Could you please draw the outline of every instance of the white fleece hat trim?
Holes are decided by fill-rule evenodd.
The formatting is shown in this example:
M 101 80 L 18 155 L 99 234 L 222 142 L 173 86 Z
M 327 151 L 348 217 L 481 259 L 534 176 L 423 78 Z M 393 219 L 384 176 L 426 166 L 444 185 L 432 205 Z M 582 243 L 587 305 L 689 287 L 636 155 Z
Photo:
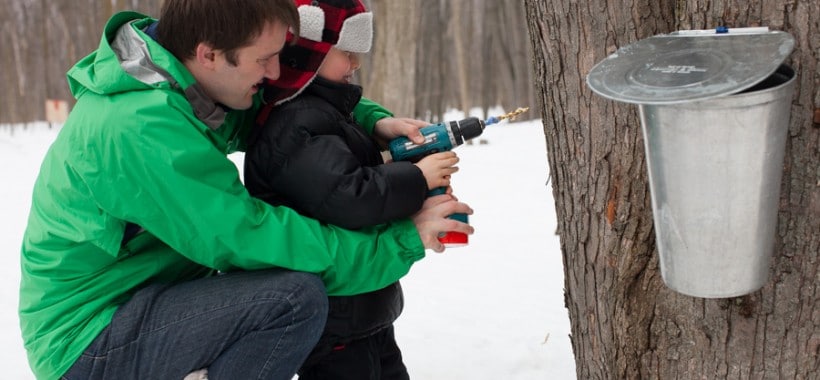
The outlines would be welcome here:
M 298 8 L 300 20 L 300 31 L 299 33 L 300 37 L 321 43 L 325 19 L 323 10 L 319 6 L 303 5 Z
M 370 51 L 372 44 L 373 27 L 372 26 L 372 12 L 364 12 L 352 16 L 344 20 L 337 43 L 335 47 L 340 50 L 358 53 L 366 53 Z M 325 26 L 325 17 L 324 12 L 320 7 L 311 5 L 303 5 L 298 7 L 300 22 L 300 37 L 317 42 L 322 42 L 322 37 Z
M 340 50 L 358 53 L 366 53 L 370 51 L 372 43 L 372 12 L 366 12 L 360 13 L 346 19 L 343 24 L 342 29 L 339 35 L 339 39 L 335 47 Z

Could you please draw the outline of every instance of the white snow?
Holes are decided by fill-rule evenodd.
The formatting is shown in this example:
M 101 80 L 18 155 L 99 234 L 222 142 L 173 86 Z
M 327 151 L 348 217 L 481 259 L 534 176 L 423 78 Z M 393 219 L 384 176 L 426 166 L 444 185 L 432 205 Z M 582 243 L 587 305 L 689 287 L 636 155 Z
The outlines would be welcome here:
M 453 178 L 454 194 L 475 208 L 469 222 L 477 229 L 467 247 L 453 248 L 439 255 L 429 250 L 426 258 L 415 265 L 402 281 L 406 302 L 403 314 L 396 323 L 397 338 L 412 378 L 422 380 L 575 379 L 575 367 L 569 340 L 569 321 L 563 302 L 563 271 L 551 188 L 548 184 L 548 170 L 544 138 L 540 121 L 502 123 L 488 127 L 477 142 L 457 148 L 460 170 Z M 0 268 L 0 361 L 4 379 L 34 379 L 27 365 L 18 324 L 19 248 L 29 209 L 32 185 L 38 171 L 41 159 L 59 129 L 42 123 L 24 125 L 0 125 L 0 178 L 5 178 L 0 189 L 1 226 L 0 247 L 4 253 Z M 445 121 L 462 115 L 445 114 Z M 233 155 L 234 161 L 241 162 L 242 155 Z

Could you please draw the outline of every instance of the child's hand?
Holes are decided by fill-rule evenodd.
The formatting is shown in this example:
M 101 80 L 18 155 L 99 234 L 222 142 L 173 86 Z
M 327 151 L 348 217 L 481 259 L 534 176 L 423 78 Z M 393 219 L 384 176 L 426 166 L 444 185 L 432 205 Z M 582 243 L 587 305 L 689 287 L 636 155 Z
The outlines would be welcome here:
M 428 190 L 440 187 L 446 187 L 450 185 L 450 175 L 458 171 L 458 167 L 454 166 L 460 161 L 455 153 L 451 151 L 446 151 L 429 155 L 423 158 L 415 164 L 422 172 L 427 182 Z
M 381 119 L 375 123 L 374 130 L 374 136 L 383 143 L 401 136 L 406 136 L 413 142 L 417 144 L 422 144 L 425 140 L 418 130 L 431 124 L 421 120 L 406 118 L 389 117 Z

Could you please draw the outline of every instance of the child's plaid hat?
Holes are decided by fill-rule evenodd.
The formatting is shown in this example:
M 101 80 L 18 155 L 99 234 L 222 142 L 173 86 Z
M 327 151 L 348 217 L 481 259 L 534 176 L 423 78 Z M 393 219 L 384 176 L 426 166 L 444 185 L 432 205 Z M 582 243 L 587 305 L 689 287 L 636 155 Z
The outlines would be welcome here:
M 266 79 L 263 87 L 265 103 L 276 105 L 291 99 L 297 95 L 312 82 L 331 47 L 350 52 L 363 53 L 369 52 L 372 44 L 372 13 L 367 12 L 360 0 L 294 0 L 300 16 L 300 25 L 299 38 L 293 43 L 294 35 L 288 31 L 287 42 L 280 55 L 280 77 L 274 81 Z

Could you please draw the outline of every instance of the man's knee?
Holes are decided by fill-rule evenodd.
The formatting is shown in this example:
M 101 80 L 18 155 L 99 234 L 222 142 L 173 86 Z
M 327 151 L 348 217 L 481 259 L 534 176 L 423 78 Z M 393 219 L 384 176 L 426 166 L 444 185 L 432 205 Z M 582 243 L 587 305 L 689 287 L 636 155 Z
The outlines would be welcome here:
M 323 328 L 326 320 L 328 309 L 328 299 L 325 287 L 318 275 L 308 273 L 296 272 L 290 272 L 291 281 L 300 283 L 300 287 L 294 293 L 295 306 L 297 311 L 307 315 L 311 315 L 315 314 L 321 320 L 319 325 Z
M 290 272 L 287 276 L 289 282 L 299 284 L 295 289 L 290 300 L 294 321 L 303 335 L 304 341 L 311 343 L 306 348 L 305 355 L 309 352 L 311 347 L 318 341 L 325 327 L 329 306 L 325 286 L 321 280 L 317 275 L 297 272 Z
M 328 299 L 325 287 L 319 276 L 311 273 L 299 272 L 282 269 L 271 269 L 259 271 L 240 273 L 247 281 L 244 285 L 246 289 L 250 288 L 258 299 L 265 300 L 258 304 L 257 312 L 261 312 L 265 323 L 268 328 L 275 329 L 285 325 L 294 332 L 302 335 L 303 339 L 314 342 L 318 340 L 323 330 L 327 319 L 328 307 Z

